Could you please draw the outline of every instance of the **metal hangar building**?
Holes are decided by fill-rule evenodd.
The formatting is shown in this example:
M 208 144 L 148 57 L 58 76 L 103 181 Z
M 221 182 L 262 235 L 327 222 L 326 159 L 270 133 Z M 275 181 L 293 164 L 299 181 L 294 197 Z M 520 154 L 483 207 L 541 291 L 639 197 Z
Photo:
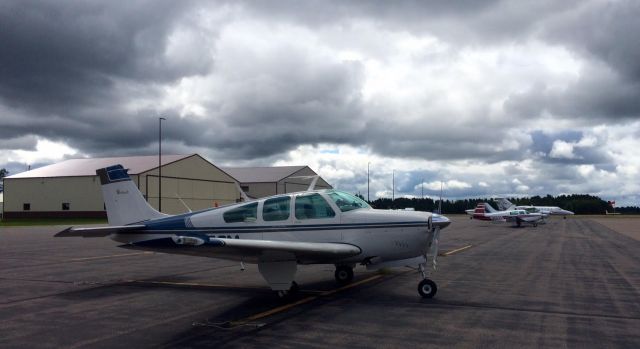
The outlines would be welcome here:
M 13 175 L 4 178 L 4 212 L 3 219 L 23 218 L 106 217 L 99 180 L 94 170 L 117 164 L 121 164 L 129 170 L 129 174 L 147 200 L 154 208 L 158 209 L 159 197 L 158 192 L 159 176 L 157 156 L 134 156 L 128 157 L 73 159 Z M 235 179 L 227 173 L 197 154 L 190 155 L 162 155 L 162 189 L 161 211 L 165 213 L 174 214 L 237 202 L 240 198 Z
M 311 176 L 318 176 L 317 173 L 307 166 L 276 166 L 272 167 L 223 167 L 222 170 L 234 177 L 240 184 L 244 192 L 251 197 L 258 198 L 279 194 L 303 191 L 308 188 L 312 180 Z M 316 184 L 315 189 L 330 189 L 333 187 L 320 177 Z

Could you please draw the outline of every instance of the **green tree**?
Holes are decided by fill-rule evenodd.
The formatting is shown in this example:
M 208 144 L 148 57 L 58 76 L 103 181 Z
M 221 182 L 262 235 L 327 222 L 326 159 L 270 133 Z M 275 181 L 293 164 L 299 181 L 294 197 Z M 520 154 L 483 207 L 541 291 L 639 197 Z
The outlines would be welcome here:
M 1 168 L 3 169 L 0 169 L 0 179 L 4 178 L 5 177 L 9 174 L 9 170 L 8 172 L 5 168 Z

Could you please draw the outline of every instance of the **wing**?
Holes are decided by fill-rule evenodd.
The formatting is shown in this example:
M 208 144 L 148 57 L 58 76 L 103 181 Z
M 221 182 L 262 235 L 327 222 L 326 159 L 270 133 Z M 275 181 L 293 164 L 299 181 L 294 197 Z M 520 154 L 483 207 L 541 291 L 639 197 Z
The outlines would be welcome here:
M 96 227 L 81 228 L 71 227 L 64 230 L 53 236 L 55 237 L 104 237 L 116 233 L 120 233 L 133 232 L 142 229 L 146 227 L 145 225 L 127 225 L 125 226 L 118 226 Z
M 142 241 L 120 246 L 124 248 L 155 251 L 176 254 L 185 254 L 251 262 L 267 261 L 296 260 L 300 263 L 330 263 L 361 254 L 361 249 L 354 245 L 344 243 L 324 242 L 275 241 L 271 240 L 236 239 L 216 238 L 196 235 L 184 236 L 176 235 L 177 236 Z

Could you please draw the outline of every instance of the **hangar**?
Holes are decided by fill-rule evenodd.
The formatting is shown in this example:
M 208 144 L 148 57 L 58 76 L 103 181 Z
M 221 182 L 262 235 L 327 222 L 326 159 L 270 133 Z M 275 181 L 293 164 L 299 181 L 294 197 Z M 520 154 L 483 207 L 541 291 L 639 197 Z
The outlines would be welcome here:
M 303 191 L 307 189 L 312 179 L 299 177 L 319 176 L 318 174 L 307 166 L 276 166 L 274 167 L 223 167 L 222 170 L 234 177 L 240 184 L 244 192 L 251 197 L 258 198 L 279 194 Z M 320 177 L 317 182 L 315 188 L 318 189 L 330 189 L 333 187 Z
M 116 164 L 120 164 L 129 169 L 130 176 L 150 204 L 157 209 L 159 205 L 158 192 L 159 176 L 157 156 L 134 156 L 126 157 L 72 159 L 10 176 L 4 178 L 4 219 L 21 218 L 106 217 L 100 186 L 95 170 Z M 173 214 L 202 209 L 235 202 L 241 198 L 234 178 L 199 155 L 163 155 L 161 171 L 162 177 L 161 212 Z

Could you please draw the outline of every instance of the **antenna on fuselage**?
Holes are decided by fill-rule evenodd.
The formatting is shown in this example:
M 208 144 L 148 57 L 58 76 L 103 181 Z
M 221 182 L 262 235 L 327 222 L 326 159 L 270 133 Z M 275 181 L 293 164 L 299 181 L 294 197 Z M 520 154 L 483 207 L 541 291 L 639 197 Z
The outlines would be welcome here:
M 305 179 L 312 179 L 312 180 L 309 186 L 306 191 L 310 191 L 314 190 L 318 180 L 321 177 L 318 175 L 315 175 L 311 176 L 295 176 L 289 177 L 287 178 L 294 179 L 292 178 Z
M 244 202 L 246 202 L 251 201 L 251 200 L 242 189 L 239 183 L 236 180 L 235 185 L 241 196 L 241 200 Z
M 179 200 L 185 207 L 189 212 L 193 212 L 189 206 L 185 203 L 178 193 L 176 193 L 176 196 Z

